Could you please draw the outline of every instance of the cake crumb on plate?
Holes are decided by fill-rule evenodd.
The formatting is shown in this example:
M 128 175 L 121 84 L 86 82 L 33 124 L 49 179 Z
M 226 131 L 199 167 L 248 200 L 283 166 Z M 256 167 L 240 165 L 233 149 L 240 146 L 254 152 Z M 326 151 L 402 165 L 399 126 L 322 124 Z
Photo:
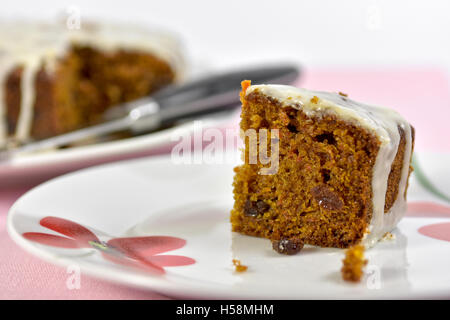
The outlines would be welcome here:
M 355 282 L 359 282 L 364 274 L 363 269 L 367 264 L 369 260 L 364 259 L 364 255 L 365 247 L 361 245 L 356 245 L 346 250 L 345 257 L 342 261 L 343 261 L 343 265 L 341 269 L 341 272 L 343 280 L 348 281 Z
M 232 262 L 235 267 L 235 271 L 238 272 L 243 272 L 247 271 L 248 267 L 249 266 L 242 265 L 240 260 L 236 259 L 233 259 Z

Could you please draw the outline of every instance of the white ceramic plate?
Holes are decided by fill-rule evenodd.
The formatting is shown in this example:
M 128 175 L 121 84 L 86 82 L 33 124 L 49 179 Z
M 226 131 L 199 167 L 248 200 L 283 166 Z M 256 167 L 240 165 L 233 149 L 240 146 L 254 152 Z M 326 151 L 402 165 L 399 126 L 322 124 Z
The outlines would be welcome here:
M 341 299 L 364 298 L 450 298 L 450 207 L 441 202 L 412 180 L 409 195 L 411 206 L 408 214 L 393 232 L 395 238 L 382 241 L 365 253 L 369 261 L 364 279 L 359 283 L 346 283 L 341 279 L 340 271 L 344 250 L 306 247 L 296 256 L 283 256 L 272 251 L 269 240 L 239 235 L 231 232 L 228 217 L 233 203 L 231 189 L 233 164 L 219 164 L 176 165 L 167 157 L 156 157 L 122 162 L 83 170 L 47 182 L 27 193 L 14 204 L 9 213 L 7 227 L 11 236 L 22 248 L 43 259 L 59 265 L 77 267 L 87 274 L 128 285 L 154 290 L 177 297 L 204 298 L 337 298 Z M 435 170 L 446 170 L 450 155 L 422 157 L 422 165 L 433 164 Z M 239 259 L 249 269 L 242 273 L 235 273 L 231 259 Z M 441 187 L 450 188 L 450 180 L 440 179 Z

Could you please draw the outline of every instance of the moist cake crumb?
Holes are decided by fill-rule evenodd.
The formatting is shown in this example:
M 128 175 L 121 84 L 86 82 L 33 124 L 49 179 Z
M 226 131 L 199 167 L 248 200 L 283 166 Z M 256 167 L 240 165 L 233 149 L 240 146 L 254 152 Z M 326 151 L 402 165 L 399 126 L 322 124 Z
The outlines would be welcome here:
M 364 254 L 365 248 L 361 245 L 356 245 L 346 250 L 345 254 L 345 258 L 342 260 L 343 264 L 341 271 L 342 276 L 343 280 L 353 282 L 359 282 L 364 274 L 363 269 L 367 264 L 368 260 L 364 258 Z
M 247 271 L 248 267 L 249 266 L 242 265 L 240 260 L 236 259 L 233 259 L 232 262 L 235 267 L 235 271 L 238 272 L 243 272 Z

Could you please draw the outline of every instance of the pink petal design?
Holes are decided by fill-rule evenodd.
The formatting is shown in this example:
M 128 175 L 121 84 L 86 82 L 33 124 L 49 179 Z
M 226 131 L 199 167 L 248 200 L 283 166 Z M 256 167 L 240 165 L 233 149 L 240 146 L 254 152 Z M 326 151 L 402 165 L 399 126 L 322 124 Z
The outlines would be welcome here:
M 450 242 L 450 222 L 445 222 L 447 223 L 440 223 L 429 225 L 424 226 L 420 228 L 419 228 L 418 232 L 426 236 L 431 237 L 431 238 Z
M 450 207 L 436 203 L 430 202 L 413 202 L 408 204 L 408 210 L 406 216 L 409 217 L 429 217 L 450 218 Z
M 161 267 L 149 261 L 145 260 L 136 260 L 123 256 L 119 256 L 102 252 L 102 257 L 103 255 L 104 259 L 117 264 L 122 265 L 129 267 L 137 268 L 143 270 L 156 274 L 160 275 L 165 273 L 165 270 Z
M 179 238 L 167 236 L 150 236 L 148 237 L 115 238 L 108 241 L 107 244 L 115 248 L 130 257 L 136 257 L 151 256 L 180 248 L 186 244 L 186 240 Z
M 38 243 L 55 247 L 66 248 L 80 248 L 79 243 L 76 241 L 72 239 L 50 234 L 31 232 L 27 232 L 29 233 L 23 233 L 22 236 L 28 240 L 30 240 Z
M 55 217 L 46 217 L 40 220 L 40 224 L 45 227 L 49 229 L 57 232 L 72 238 L 79 242 L 80 247 L 91 247 L 88 241 L 99 241 L 96 235 L 86 228 L 76 223 L 69 220 Z
M 194 264 L 196 261 L 193 259 L 188 257 L 175 255 L 158 255 L 150 257 L 147 259 L 153 263 L 154 264 L 163 267 L 182 266 Z
M 23 238 L 43 244 L 63 248 L 95 248 L 101 251 L 102 256 L 109 261 L 118 264 L 136 268 L 160 275 L 165 273 L 164 266 L 180 266 L 194 264 L 195 260 L 188 257 L 172 255 L 166 255 L 154 256 L 157 254 L 177 249 L 183 247 L 186 243 L 185 239 L 167 236 L 156 236 L 124 238 L 117 238 L 109 240 L 106 245 L 99 240 L 96 235 L 86 228 L 76 223 L 69 220 L 55 217 L 45 217 L 39 222 L 42 226 L 67 236 L 71 238 L 63 237 L 56 235 L 32 232 L 24 233 Z M 91 244 L 95 241 L 98 245 Z

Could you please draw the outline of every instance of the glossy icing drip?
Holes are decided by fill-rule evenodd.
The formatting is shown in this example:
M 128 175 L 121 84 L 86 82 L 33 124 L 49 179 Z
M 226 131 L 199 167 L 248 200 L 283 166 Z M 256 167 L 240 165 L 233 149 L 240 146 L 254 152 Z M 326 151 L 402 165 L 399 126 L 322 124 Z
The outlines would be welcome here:
M 5 104 L 0 102 L 0 148 L 5 145 L 6 145 L 7 135 L 7 129 Z M 5 76 L 4 76 L 0 74 L 0 88 L 4 88 L 5 84 Z M 4 90 L 0 90 L 0 101 L 4 101 Z
M 34 63 L 28 65 L 23 70 L 21 78 L 21 99 L 20 110 L 15 136 L 15 141 L 21 142 L 23 141 L 27 141 L 30 135 L 31 128 L 33 117 L 33 111 L 35 92 L 35 88 L 34 84 L 35 76 L 39 68 L 39 65 L 35 60 Z
M 72 44 L 91 47 L 104 52 L 113 52 L 117 50 L 128 50 L 149 52 L 170 64 L 178 78 L 182 73 L 183 62 L 181 55 L 180 45 L 177 39 L 171 34 L 160 31 L 154 31 L 138 26 L 130 24 L 125 25 L 115 24 L 83 24 L 81 29 L 69 30 L 64 23 L 45 23 L 18 21 L 0 23 L 0 148 L 4 147 L 7 142 L 5 94 L 5 79 L 15 68 L 22 67 L 21 86 L 21 102 L 18 121 L 14 137 L 16 142 L 21 143 L 29 140 L 33 118 L 33 109 L 35 98 L 35 76 L 43 66 L 50 74 L 54 69 L 58 58 L 63 57 Z
M 302 111 L 309 116 L 320 116 L 324 114 L 334 114 L 340 118 L 360 126 L 373 133 L 381 143 L 373 169 L 372 178 L 373 207 L 372 218 L 362 242 L 366 246 L 370 247 L 395 227 L 406 211 L 406 200 L 404 195 L 407 184 L 411 154 L 412 140 L 410 124 L 400 115 L 391 109 L 363 104 L 336 93 L 313 91 L 282 85 L 254 85 L 247 88 L 246 95 L 256 90 L 261 93 L 277 100 L 284 106 L 288 106 Z M 398 125 L 404 130 L 406 141 L 405 151 L 398 195 L 389 212 L 384 213 L 385 198 L 389 174 L 400 143 L 400 134 L 398 130 Z

